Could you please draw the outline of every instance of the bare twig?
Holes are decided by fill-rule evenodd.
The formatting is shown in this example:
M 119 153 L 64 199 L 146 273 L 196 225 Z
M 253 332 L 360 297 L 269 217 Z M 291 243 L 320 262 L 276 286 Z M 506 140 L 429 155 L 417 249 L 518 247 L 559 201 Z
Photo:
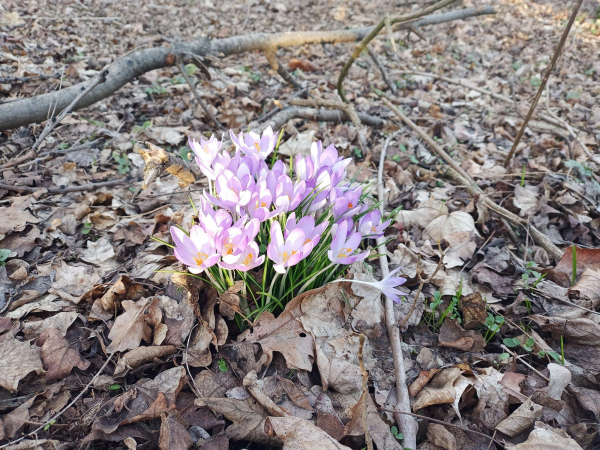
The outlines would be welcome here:
M 367 47 L 367 51 L 381 72 L 383 80 L 385 81 L 394 95 L 397 93 L 397 86 L 392 82 L 390 78 L 387 70 L 384 65 L 379 59 L 376 54 L 371 48 L 372 47 Z
M 366 446 L 367 450 L 373 450 L 373 445 L 371 436 L 369 431 L 367 418 L 368 398 L 369 393 L 368 388 L 368 374 L 364 365 L 364 358 L 363 353 L 365 341 L 365 336 L 362 332 L 359 336 L 359 347 L 358 354 L 359 364 L 362 376 L 362 390 L 361 403 L 362 401 L 361 410 L 362 422 L 365 435 Z
M 549 64 L 536 94 L 533 100 L 527 115 L 524 120 L 521 127 L 518 132 L 512 147 L 504 162 L 504 167 L 508 166 L 526 129 L 528 123 L 531 118 L 552 71 L 557 61 L 574 22 L 583 0 L 578 0 L 574 8 L 554 54 Z
M 28 437 L 35 435 L 41 431 L 47 426 L 56 422 L 59 417 L 67 410 L 73 406 L 87 391 L 94 383 L 103 372 L 106 367 L 111 361 L 117 350 L 122 339 L 127 336 L 132 327 L 136 324 L 138 317 L 148 308 L 140 308 L 140 309 L 132 320 L 125 332 L 115 344 L 115 350 L 112 351 L 105 362 L 79 394 L 67 405 L 47 421 L 31 432 L 17 439 L 0 446 L 0 449 L 6 448 L 15 444 L 23 440 Z
M 405 24 L 438 10 L 456 1 L 457 0 L 443 0 L 433 5 L 416 12 L 411 13 L 396 17 L 384 17 L 359 44 L 355 48 L 352 54 L 342 69 L 337 82 L 337 88 L 338 94 L 343 101 L 348 102 L 343 91 L 343 81 L 353 63 L 361 54 L 373 38 L 376 37 L 386 24 L 393 25 L 399 23 Z
M 408 415 L 404 414 L 400 414 L 400 411 L 410 413 L 410 400 L 408 390 L 401 344 L 400 330 L 397 324 L 394 313 L 393 300 L 385 295 L 384 311 L 385 309 L 385 320 L 387 333 L 390 340 L 392 353 L 394 364 L 394 372 L 397 402 L 396 406 L 400 410 L 395 412 L 394 417 L 398 425 L 401 429 L 404 435 L 404 447 L 416 448 L 416 438 L 418 425 L 415 420 Z M 386 155 L 387 147 L 384 146 L 381 153 L 379 165 L 377 185 L 380 204 L 380 209 L 383 218 L 385 204 L 383 181 L 383 171 Z M 379 255 L 382 275 L 385 278 L 389 273 L 389 269 L 386 254 Z M 385 247 L 385 238 L 382 236 L 376 240 L 378 246 Z
M 298 90 L 293 93 L 288 97 L 286 101 L 282 102 L 278 100 L 275 108 L 259 117 L 257 120 L 259 123 L 267 120 L 271 117 L 279 112 L 283 110 L 283 103 L 287 102 L 294 98 L 299 97 L 308 91 L 307 87 L 302 89 Z
M 498 445 L 502 448 L 505 448 L 505 445 L 493 438 L 484 433 L 477 431 L 461 426 L 435 419 L 422 415 L 417 414 L 409 412 L 395 410 L 393 409 L 379 408 L 380 410 L 397 414 L 407 415 L 429 421 L 438 424 L 458 429 L 466 433 L 472 433 L 486 438 Z
M 193 82 L 187 73 L 183 63 L 179 63 L 178 67 L 181 73 L 190 87 L 193 94 L 204 111 L 214 124 L 221 130 L 226 131 L 226 129 L 216 118 L 209 109 L 207 105 L 203 100 L 197 90 Z
M 386 98 L 382 96 L 382 100 L 403 122 L 411 128 L 445 161 L 450 165 L 446 173 L 450 177 L 454 179 L 458 184 L 464 186 L 468 193 L 474 197 L 478 197 L 480 202 L 510 222 L 514 224 L 529 228 L 530 233 L 536 244 L 542 247 L 557 261 L 562 257 L 563 252 L 546 236 L 541 233 L 535 226 L 528 224 L 526 220 L 514 214 L 495 203 L 484 194 L 472 178 L 446 153 L 444 149 L 440 146 L 417 125 L 413 122 L 397 108 Z
M 303 88 L 302 84 L 297 81 L 287 70 L 284 66 L 280 64 L 276 56 L 277 50 L 277 46 L 268 44 L 263 48 L 263 51 L 267 60 L 271 66 L 286 82 L 298 90 Z

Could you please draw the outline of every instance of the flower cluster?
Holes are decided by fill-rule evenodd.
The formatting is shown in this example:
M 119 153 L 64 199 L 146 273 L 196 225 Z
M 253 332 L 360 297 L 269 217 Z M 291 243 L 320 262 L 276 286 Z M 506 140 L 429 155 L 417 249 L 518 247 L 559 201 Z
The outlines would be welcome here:
M 343 181 L 350 158 L 344 159 L 332 144 L 324 149 L 320 141 L 312 144 L 309 156 L 298 155 L 288 166 L 273 156 L 278 137 L 269 126 L 261 135 L 252 132 L 236 135 L 230 131 L 235 150 L 233 155 L 221 150 L 222 142 L 213 136 L 209 139 L 188 140 L 201 171 L 209 179 L 209 190 L 204 192 L 197 205 L 198 225 L 192 226 L 188 233 L 177 227 L 171 229 L 177 259 L 187 266 L 192 274 L 205 273 L 210 282 L 220 290 L 226 290 L 238 278 L 244 280 L 252 292 L 258 292 L 263 299 L 275 298 L 279 304 L 283 298 L 289 299 L 305 290 L 334 280 L 348 265 L 366 258 L 369 254 L 364 241 L 382 236 L 390 221 L 382 222 L 381 213 L 368 203 L 362 186 Z

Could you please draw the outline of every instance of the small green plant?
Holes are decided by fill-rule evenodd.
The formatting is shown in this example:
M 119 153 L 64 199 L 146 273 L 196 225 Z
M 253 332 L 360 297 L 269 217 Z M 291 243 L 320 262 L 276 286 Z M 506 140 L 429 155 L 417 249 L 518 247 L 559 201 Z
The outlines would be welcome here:
M 390 430 L 393 436 L 398 440 L 403 440 L 404 438 L 404 437 L 403 433 L 399 432 L 398 428 L 396 426 L 392 426 Z
M 119 384 L 113 384 L 108 387 L 109 391 L 116 391 L 121 389 L 123 387 Z
M 522 61 L 518 60 L 520 61 L 517 61 L 512 64 L 512 68 L 516 71 L 522 67 L 523 65 Z
M 533 338 L 529 337 L 525 343 L 521 343 L 521 341 L 517 338 L 507 338 L 503 339 L 503 343 L 506 347 L 511 348 L 516 348 L 520 347 L 528 353 L 532 353 L 536 343 Z M 562 342 L 562 335 L 561 338 L 561 347 L 562 357 L 556 352 L 552 351 L 548 352 L 542 351 L 537 352 L 537 357 L 544 357 L 547 355 L 553 358 L 555 361 L 564 365 L 564 354 Z M 500 360 L 506 359 L 510 356 L 507 352 L 500 355 Z
M 153 123 L 152 124 L 152 120 L 148 120 L 150 121 L 145 121 L 141 126 L 137 125 L 133 126 L 132 130 L 132 134 L 138 134 L 143 131 L 151 127 Z
M 357 147 L 354 147 L 352 150 L 353 155 L 358 159 L 362 159 L 363 158 L 363 154 L 361 149 Z
M 577 254 L 576 247 L 574 244 L 572 247 L 572 285 L 575 285 L 576 280 L 577 268 Z
M 56 420 L 55 419 L 51 420 L 46 426 L 44 426 L 43 430 L 46 431 L 48 431 L 52 425 L 54 425 L 56 422 Z
M 6 264 L 6 260 L 7 260 L 11 253 L 11 250 L 7 249 L 0 249 L 0 266 L 4 266 Z
M 167 93 L 167 90 L 163 87 L 159 85 L 153 84 L 152 86 L 145 89 L 146 94 L 151 95 L 163 95 Z
M 459 303 L 462 296 L 463 280 L 461 276 L 460 284 L 455 296 L 453 296 L 451 301 L 448 306 L 443 312 L 438 323 L 438 327 L 442 324 L 446 317 L 450 317 L 452 320 L 456 320 L 460 324 L 462 321 L 458 308 Z
M 221 358 L 218 362 L 218 367 L 221 372 L 226 372 L 228 371 L 228 367 L 226 362 L 224 358 Z
M 532 75 L 529 80 L 530 84 L 534 87 L 539 87 L 541 84 L 541 78 L 539 74 L 535 74 L 537 75 Z
M 83 222 L 82 234 L 85 235 L 89 234 L 91 231 L 93 227 L 93 224 L 90 222 L 85 222 L 84 224 Z
M 68 148 L 69 146 L 69 144 L 65 142 L 64 142 L 62 143 L 58 146 L 59 151 L 60 150 L 64 150 Z
M 118 151 L 113 151 L 112 156 L 118 164 L 117 169 L 119 173 L 124 174 L 128 173 L 130 169 L 130 163 L 128 158 L 126 154 L 117 152 Z
M 249 75 L 249 77 L 252 81 L 257 82 L 261 80 L 262 76 L 263 75 L 259 72 L 251 72 Z
M 426 321 L 429 327 L 435 331 L 436 327 L 435 318 L 435 314 L 437 309 L 442 303 L 442 297 L 440 291 L 435 291 L 432 300 L 429 304 L 429 309 L 431 310 L 427 315 Z
M 400 163 L 401 162 L 401 158 L 400 156 L 396 154 L 397 155 L 392 156 L 392 160 L 397 163 Z
M 484 337 L 488 343 L 500 329 L 501 325 L 503 324 L 505 320 L 503 316 L 494 316 L 489 312 L 484 325 L 487 330 Z
M 194 64 L 187 64 L 185 67 L 186 72 L 188 76 L 193 76 L 198 69 L 197 68 Z
M 546 276 L 546 275 L 531 269 L 536 266 L 534 262 L 531 261 L 526 264 L 525 272 L 521 276 L 522 280 L 527 283 L 527 282 L 531 277 L 534 282 L 527 286 L 531 288 L 536 288 L 540 281 L 542 281 Z
M 524 187 L 525 183 L 526 167 L 526 165 L 524 164 L 522 169 L 521 182 L 520 186 L 523 187 Z
M 563 337 L 561 334 L 560 338 L 561 352 L 561 362 L 563 366 L 565 362 L 564 353 L 564 346 Z
M 186 146 L 182 146 L 184 147 L 180 147 L 178 151 L 179 156 L 185 161 L 188 162 L 192 160 L 189 157 L 189 148 Z
M 410 155 L 410 161 L 414 164 L 419 164 L 419 160 L 413 155 Z
M 404 144 L 400 144 L 399 147 L 402 152 L 407 152 L 407 149 L 405 145 Z

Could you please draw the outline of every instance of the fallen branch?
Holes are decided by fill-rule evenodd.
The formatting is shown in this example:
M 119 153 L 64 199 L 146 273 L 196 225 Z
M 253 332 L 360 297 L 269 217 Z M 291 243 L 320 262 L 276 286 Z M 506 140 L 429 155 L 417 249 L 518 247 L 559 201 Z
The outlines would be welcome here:
M 261 130 L 270 126 L 274 129 L 282 128 L 290 119 L 299 118 L 310 120 L 328 122 L 337 122 L 352 121 L 345 110 L 326 110 L 307 107 L 289 107 L 280 111 L 269 120 L 261 123 Z M 385 122 L 380 118 L 363 113 L 358 112 L 357 115 L 361 122 L 368 126 L 375 127 L 379 127 L 383 126 Z
M 442 0 L 433 5 L 418 11 L 400 16 L 396 17 L 390 17 L 386 15 L 370 32 L 355 48 L 353 52 L 342 69 L 338 78 L 337 85 L 338 94 L 343 101 L 347 103 L 343 90 L 343 81 L 355 60 L 360 56 L 372 39 L 374 39 L 386 25 L 389 27 L 397 23 L 408 24 L 419 18 L 436 11 L 456 1 L 457 0 Z
M 417 422 L 408 415 L 400 414 L 400 412 L 405 412 L 409 413 L 411 409 L 401 344 L 400 330 L 396 321 L 394 311 L 393 300 L 385 296 L 384 308 L 385 314 L 385 321 L 387 333 L 390 340 L 392 353 L 394 364 L 394 371 L 397 403 L 396 406 L 399 410 L 394 413 L 394 417 L 404 436 L 403 446 L 408 448 L 417 449 L 416 440 L 418 428 Z M 383 171 L 387 148 L 384 146 L 381 153 L 379 165 L 377 185 L 380 205 L 380 210 L 383 218 L 385 208 L 383 177 Z M 390 273 L 386 254 L 381 254 L 379 257 L 381 267 L 382 277 L 386 277 Z M 381 236 L 376 240 L 378 247 L 385 247 L 385 237 Z
M 384 80 L 394 95 L 397 93 L 397 87 L 395 83 L 393 83 L 389 76 L 389 74 L 383 63 L 379 59 L 374 51 L 368 46 L 367 50 L 369 54 L 381 72 L 383 80 Z
M 211 55 L 232 55 L 265 48 L 267 44 L 273 45 L 277 48 L 313 44 L 352 42 L 363 39 L 374 27 L 365 27 L 356 29 L 344 30 L 304 32 L 293 32 L 272 34 L 260 33 L 213 40 L 203 37 L 188 43 L 175 44 L 169 47 L 159 47 L 132 52 L 114 63 L 105 82 L 79 102 L 74 110 L 89 106 L 111 95 L 129 82 L 149 71 L 172 66 L 176 63 L 176 56 L 190 53 L 201 56 Z M 64 89 L 59 92 L 53 92 L 0 105 L 0 132 L 37 122 L 41 122 L 47 119 L 47 112 L 50 106 L 56 104 L 58 109 L 63 109 L 69 105 L 82 89 L 90 85 L 90 80 Z M 495 13 L 492 7 L 484 8 L 468 8 L 461 10 L 427 16 L 413 24 L 420 26 L 437 24 L 472 16 Z
M 440 157 L 449 164 L 446 174 L 458 184 L 463 186 L 471 196 L 480 198 L 479 201 L 492 210 L 513 224 L 528 228 L 530 233 L 536 244 L 543 248 L 558 262 L 562 256 L 563 252 L 534 226 L 528 223 L 528 221 L 514 214 L 502 207 L 498 205 L 486 196 L 473 179 L 446 153 L 444 149 L 440 146 L 420 127 L 413 122 L 385 97 L 381 97 L 382 100 L 401 120 L 418 134 L 430 147 Z
M 531 118 L 552 71 L 556 63 L 574 22 L 583 0 L 578 0 L 573 10 L 566 27 L 562 35 L 558 45 L 542 79 L 541 83 L 529 109 L 528 113 L 521 126 L 513 143 L 513 145 L 509 153 L 504 160 L 504 167 L 508 166 L 526 129 L 528 123 Z
M 371 436 L 369 430 L 367 417 L 368 415 L 368 396 L 370 395 L 368 389 L 368 374 L 364 365 L 364 358 L 363 354 L 365 341 L 365 336 L 362 332 L 359 336 L 359 345 L 358 356 L 362 379 L 362 393 L 360 401 L 361 403 L 361 413 L 362 425 L 365 433 L 366 449 L 369 450 L 373 450 L 373 445 Z

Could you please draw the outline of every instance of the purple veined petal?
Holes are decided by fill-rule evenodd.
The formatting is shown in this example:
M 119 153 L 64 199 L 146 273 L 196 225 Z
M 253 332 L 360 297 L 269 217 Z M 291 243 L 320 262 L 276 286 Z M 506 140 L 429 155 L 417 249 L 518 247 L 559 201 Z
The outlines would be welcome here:
M 362 253 L 358 253 L 360 254 L 355 255 L 356 257 L 355 261 L 361 261 L 365 259 L 369 256 L 370 252 L 369 250 L 366 251 Z
M 304 244 L 305 239 L 305 235 L 303 230 L 299 228 L 295 228 L 297 229 L 292 230 L 287 238 L 286 243 L 289 243 L 291 250 L 299 251 Z
M 215 253 L 215 254 L 209 256 L 208 258 L 204 260 L 204 264 L 203 265 L 207 268 L 211 267 L 218 263 L 220 259 L 220 255 L 219 255 Z
M 350 265 L 354 263 L 357 259 L 357 255 L 354 255 L 350 256 L 341 258 L 337 258 L 334 262 L 338 263 L 336 264 Z
M 331 231 L 333 236 L 331 246 L 331 250 L 336 257 L 339 254 L 344 245 L 346 237 L 347 230 L 347 226 L 346 222 L 343 222 L 339 224 L 334 224 Z
M 249 191 L 244 191 L 242 192 L 241 192 L 238 203 L 239 206 L 244 206 L 248 204 L 250 200 L 252 193 Z
M 289 267 L 293 266 L 297 264 L 308 255 L 306 254 L 305 254 L 301 251 L 297 251 L 297 252 L 291 255 L 285 265 Z
M 347 239 L 346 243 L 346 247 L 354 249 L 353 250 L 353 251 L 357 249 L 362 239 L 362 236 L 360 232 L 355 232 Z
M 193 225 L 190 230 L 190 235 L 189 237 L 196 247 L 196 248 L 200 248 L 204 244 L 211 241 L 205 230 L 199 225 Z
M 285 244 L 284 243 L 281 227 L 278 221 L 274 221 L 271 226 L 271 242 L 275 244 L 275 248 L 279 249 L 281 247 Z
M 174 254 L 175 258 L 187 266 L 192 266 L 196 265 L 196 264 L 192 256 L 185 251 L 185 249 L 182 253 L 182 248 L 177 248 L 177 246 L 174 250 Z

